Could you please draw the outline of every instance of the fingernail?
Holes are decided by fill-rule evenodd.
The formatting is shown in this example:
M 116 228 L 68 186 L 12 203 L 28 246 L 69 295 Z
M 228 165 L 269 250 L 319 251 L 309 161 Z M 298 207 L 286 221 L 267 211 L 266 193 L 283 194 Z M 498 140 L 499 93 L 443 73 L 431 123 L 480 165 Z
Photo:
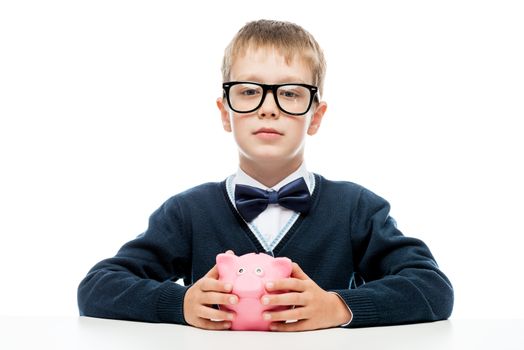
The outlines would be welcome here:
M 277 330 L 277 326 L 272 324 L 269 328 L 271 328 L 269 329 L 273 331 Z
M 268 305 L 269 303 L 269 297 L 264 297 L 262 298 L 262 302 L 264 305 Z
M 232 304 L 236 304 L 237 301 L 235 297 L 231 296 L 230 298 L 229 296 L 229 303 Z
M 264 320 L 269 320 L 271 319 L 271 315 L 268 313 L 264 313 L 263 316 Z
M 229 313 L 228 312 L 227 317 L 229 320 L 233 320 L 233 314 Z
M 225 329 L 227 329 L 231 327 L 231 323 L 229 322 L 224 322 L 223 325 Z
M 271 289 L 274 287 L 274 283 L 272 282 L 267 282 L 266 284 L 266 288 Z
M 226 291 L 230 291 L 232 289 L 232 285 L 228 283 L 229 284 L 225 284 L 224 287 Z

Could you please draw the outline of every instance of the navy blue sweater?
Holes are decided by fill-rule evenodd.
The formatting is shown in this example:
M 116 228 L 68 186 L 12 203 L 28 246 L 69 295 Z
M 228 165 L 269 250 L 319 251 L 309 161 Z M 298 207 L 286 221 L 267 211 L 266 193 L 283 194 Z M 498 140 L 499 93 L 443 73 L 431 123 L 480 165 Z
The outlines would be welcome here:
M 287 257 L 299 264 L 306 274 L 325 290 L 336 292 L 343 298 L 354 314 L 349 327 L 375 326 L 440 320 L 450 317 L 453 305 L 453 289 L 448 279 L 439 269 L 427 246 L 420 240 L 406 237 L 397 229 L 394 221 L 389 215 L 389 204 L 382 198 L 354 183 L 330 181 L 316 174 L 316 185 L 312 196 L 313 204 L 308 214 L 299 218 L 270 254 Z M 114 257 L 101 261 L 91 269 L 78 288 L 78 302 L 81 315 L 152 322 L 186 323 L 183 314 L 183 299 L 188 287 L 207 273 L 214 266 L 216 255 L 230 249 L 239 255 L 251 252 L 265 252 L 262 246 L 239 215 L 229 199 L 224 181 L 219 183 L 209 183 L 198 186 L 172 197 L 151 215 L 147 231 L 124 245 Z M 173 282 L 183 278 L 185 287 Z

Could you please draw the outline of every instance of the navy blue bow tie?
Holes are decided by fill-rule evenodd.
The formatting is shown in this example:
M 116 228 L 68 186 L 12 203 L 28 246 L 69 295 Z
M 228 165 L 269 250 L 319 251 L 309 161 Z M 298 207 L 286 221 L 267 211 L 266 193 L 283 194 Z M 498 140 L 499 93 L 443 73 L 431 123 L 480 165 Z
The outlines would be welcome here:
M 259 188 L 246 185 L 241 185 L 237 184 L 235 187 L 235 201 L 237 209 L 246 222 L 250 222 L 266 209 L 269 204 L 278 204 L 283 207 L 305 214 L 309 211 L 311 201 L 309 190 L 303 178 L 301 177 L 283 186 L 279 191 L 267 191 Z

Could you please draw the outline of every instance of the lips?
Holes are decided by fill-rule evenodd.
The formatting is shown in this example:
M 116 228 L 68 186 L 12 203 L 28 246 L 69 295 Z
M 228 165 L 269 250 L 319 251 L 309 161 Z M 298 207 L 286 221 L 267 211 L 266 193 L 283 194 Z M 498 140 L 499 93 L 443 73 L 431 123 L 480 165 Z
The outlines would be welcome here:
M 254 135 L 263 134 L 269 134 L 282 135 L 284 134 L 272 128 L 261 128 L 259 129 L 253 133 Z

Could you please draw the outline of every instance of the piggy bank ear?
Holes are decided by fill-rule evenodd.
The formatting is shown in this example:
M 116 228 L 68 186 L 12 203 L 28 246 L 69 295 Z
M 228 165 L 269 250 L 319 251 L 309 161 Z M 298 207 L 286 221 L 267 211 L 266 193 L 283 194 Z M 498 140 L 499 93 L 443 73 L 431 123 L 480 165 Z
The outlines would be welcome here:
M 272 264 L 271 262 L 272 267 L 275 271 L 279 271 L 282 275 L 282 277 L 288 277 L 291 275 L 292 267 L 292 263 L 290 259 L 283 257 L 279 257 L 274 259 L 273 258 Z
M 238 257 L 233 254 L 227 253 L 221 253 L 216 256 L 216 264 L 218 269 L 219 275 L 224 276 L 228 275 L 228 272 L 230 272 L 234 270 L 235 262 L 237 258 Z

